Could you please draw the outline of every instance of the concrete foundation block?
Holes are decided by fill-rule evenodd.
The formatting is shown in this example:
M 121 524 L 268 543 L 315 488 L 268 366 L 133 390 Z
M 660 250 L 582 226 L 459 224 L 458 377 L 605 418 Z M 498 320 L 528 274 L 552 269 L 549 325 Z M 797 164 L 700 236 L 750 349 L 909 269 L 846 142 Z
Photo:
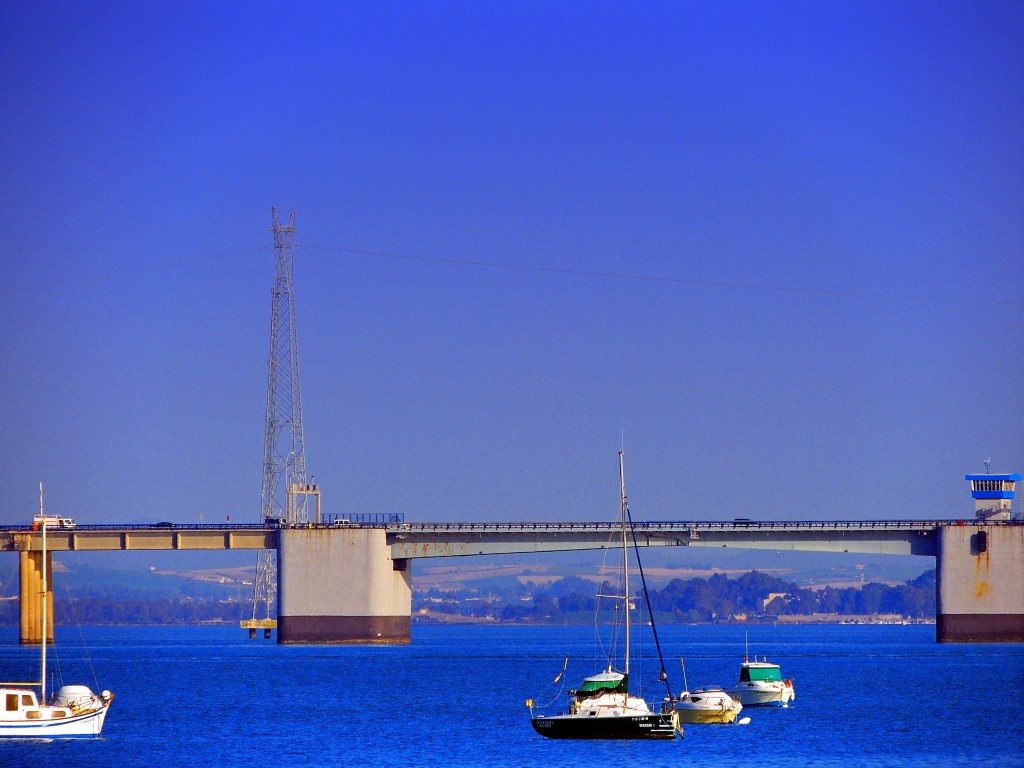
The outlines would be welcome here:
M 948 526 L 940 529 L 937 559 L 937 602 L 936 637 L 939 642 L 1024 642 L 1024 525 L 966 524 L 961 526 Z
M 280 531 L 278 555 L 278 642 L 321 644 L 344 643 L 372 643 L 401 644 L 410 642 L 411 592 L 411 573 L 408 560 L 392 560 L 383 528 L 340 528 L 288 529 Z

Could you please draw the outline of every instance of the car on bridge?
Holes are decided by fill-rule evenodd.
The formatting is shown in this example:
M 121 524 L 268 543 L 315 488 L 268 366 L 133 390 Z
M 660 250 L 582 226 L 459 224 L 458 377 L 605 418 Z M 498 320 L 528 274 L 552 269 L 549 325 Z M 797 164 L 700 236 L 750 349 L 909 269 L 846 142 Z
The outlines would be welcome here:
M 52 528 L 72 528 L 76 527 L 75 519 L 51 515 L 35 514 L 33 521 L 33 529 L 37 529 L 45 523 L 46 526 Z

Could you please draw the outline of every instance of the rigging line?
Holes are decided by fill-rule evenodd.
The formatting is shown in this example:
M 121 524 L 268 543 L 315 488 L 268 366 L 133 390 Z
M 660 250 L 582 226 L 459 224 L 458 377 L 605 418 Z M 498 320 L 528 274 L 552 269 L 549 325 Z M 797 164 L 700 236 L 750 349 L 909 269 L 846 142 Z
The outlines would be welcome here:
M 205 256 L 185 257 L 146 264 L 118 268 L 92 274 L 62 278 L 25 285 L 11 285 L 0 287 L 0 295 L 11 295 L 41 291 L 81 283 L 102 281 L 106 279 L 175 268 L 184 265 L 200 264 L 229 259 L 271 249 L 273 246 L 264 245 L 222 252 Z
M 665 667 L 655 621 L 648 592 L 636 537 L 635 530 L 628 505 L 626 504 L 626 513 L 633 542 L 634 552 L 637 562 L 653 634 L 659 658 L 660 668 L 659 679 L 665 682 L 669 699 L 672 700 L 672 693 Z
M 604 582 L 604 574 L 612 568 L 607 565 L 609 555 L 615 545 L 615 533 L 611 530 L 608 535 L 608 546 L 601 549 L 602 559 L 598 572 L 600 581 L 594 603 L 594 635 L 596 642 L 594 648 L 595 653 L 594 662 L 598 661 L 597 653 L 601 653 L 601 670 L 607 665 L 611 665 L 618 644 L 619 628 L 616 617 L 612 624 L 612 629 L 609 634 L 607 648 L 601 632 L 601 593 Z M 616 566 L 615 578 L 621 581 L 621 566 Z
M 71 583 L 70 579 L 64 577 L 61 581 L 61 586 L 65 593 L 68 599 L 66 601 L 70 615 L 75 624 L 90 673 L 97 689 L 101 688 L 100 687 L 92 657 L 85 639 L 77 609 L 78 598 Z
M 544 703 L 536 705 L 538 709 L 545 709 L 555 702 L 561 696 L 566 684 L 565 672 L 566 672 L 569 660 L 569 656 L 565 656 L 563 667 L 558 675 L 545 691 L 545 695 L 555 684 L 559 684 L 558 690 Z
M 731 288 L 842 297 L 884 299 L 927 302 L 1014 306 L 1024 306 L 1024 302 L 1006 299 L 981 299 L 945 296 L 938 296 L 814 288 L 754 283 L 706 280 L 650 275 L 582 270 L 558 267 L 538 266 L 445 257 L 429 257 L 378 251 L 323 246 L 295 243 L 294 248 L 318 251 L 380 257 L 413 261 L 506 270 L 637 281 L 720 288 Z

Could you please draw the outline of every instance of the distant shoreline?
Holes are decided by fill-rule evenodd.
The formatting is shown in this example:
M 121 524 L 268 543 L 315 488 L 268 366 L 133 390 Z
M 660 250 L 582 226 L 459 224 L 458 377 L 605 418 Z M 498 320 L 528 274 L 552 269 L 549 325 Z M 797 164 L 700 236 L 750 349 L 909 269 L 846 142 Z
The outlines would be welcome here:
M 750 619 L 743 621 L 738 620 L 707 622 L 658 621 L 660 625 L 679 626 L 760 625 L 935 625 L 935 618 L 913 619 L 884 616 L 780 616 L 773 620 Z M 518 620 L 500 621 L 464 616 L 451 615 L 447 618 L 429 617 L 414 615 L 411 622 L 413 626 L 492 626 L 499 627 L 522 626 L 588 626 L 587 622 L 545 622 Z M 196 622 L 155 622 L 133 621 L 107 622 L 89 622 L 79 625 L 73 623 L 57 622 L 56 627 L 92 626 L 108 627 L 238 627 L 238 621 L 219 621 L 212 620 Z M 17 622 L 0 622 L 0 626 L 9 627 L 18 626 Z
M 753 617 L 743 620 L 736 619 L 730 620 L 702 622 L 670 621 L 658 618 L 659 625 L 701 626 L 732 625 L 736 626 L 745 625 L 886 625 L 935 624 L 935 618 L 909 618 L 888 614 L 868 615 L 812 614 L 810 615 L 783 615 L 776 617 Z M 514 620 L 504 621 L 453 614 L 413 614 L 411 624 L 425 626 L 460 625 L 502 626 L 588 626 L 588 622 L 573 622 Z

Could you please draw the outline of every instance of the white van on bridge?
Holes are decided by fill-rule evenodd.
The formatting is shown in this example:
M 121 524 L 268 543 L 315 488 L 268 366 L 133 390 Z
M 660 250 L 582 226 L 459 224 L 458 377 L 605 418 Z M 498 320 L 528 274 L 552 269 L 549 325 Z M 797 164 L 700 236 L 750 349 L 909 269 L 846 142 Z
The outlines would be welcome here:
M 44 524 L 50 528 L 75 528 L 76 524 L 73 518 L 62 517 L 54 515 L 47 515 L 35 514 L 33 521 L 33 528 L 38 529 Z

